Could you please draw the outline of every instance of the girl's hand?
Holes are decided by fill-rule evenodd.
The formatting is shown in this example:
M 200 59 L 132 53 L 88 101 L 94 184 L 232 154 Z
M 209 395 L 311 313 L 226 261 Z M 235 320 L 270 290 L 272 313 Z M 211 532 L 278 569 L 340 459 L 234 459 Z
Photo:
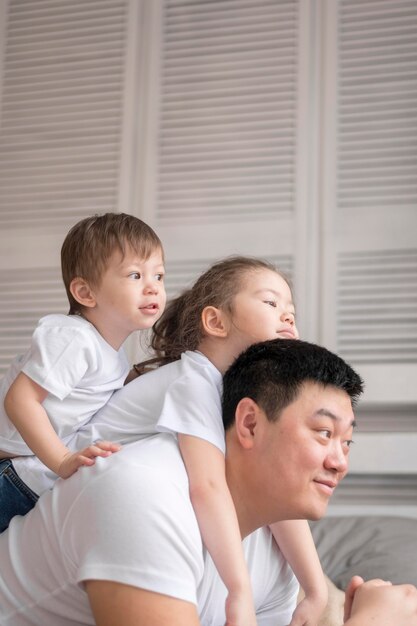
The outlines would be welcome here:
M 233 592 L 228 595 L 226 602 L 226 622 L 225 626 L 257 626 L 256 616 L 250 591 L 248 594 Z
M 105 441 L 99 441 L 78 452 L 73 453 L 69 452 L 65 455 L 59 466 L 57 473 L 61 478 L 68 478 L 78 470 L 82 466 L 89 466 L 94 465 L 96 457 L 107 457 L 121 449 L 121 445 Z
M 303 599 L 298 605 L 294 612 L 289 626 L 318 626 L 321 617 L 326 607 L 326 601 L 323 602 L 321 598 L 307 595 Z

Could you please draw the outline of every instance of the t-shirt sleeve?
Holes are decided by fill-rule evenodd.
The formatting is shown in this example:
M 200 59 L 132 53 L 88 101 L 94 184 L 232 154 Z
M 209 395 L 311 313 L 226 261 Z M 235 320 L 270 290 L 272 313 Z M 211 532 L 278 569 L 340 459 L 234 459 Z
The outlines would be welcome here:
M 168 480 L 166 474 L 156 475 L 147 466 L 139 469 L 135 477 L 127 478 L 119 473 L 105 474 L 95 482 L 91 481 L 87 490 L 81 494 L 65 524 L 63 535 L 64 548 L 71 561 L 77 564 L 76 579 L 78 583 L 88 580 L 107 580 L 171 596 L 197 604 L 196 590 L 203 574 L 202 544 L 196 521 L 186 492 Z
M 184 375 L 178 380 L 171 384 L 166 394 L 162 410 L 156 424 L 157 432 L 170 432 L 194 436 L 206 440 L 220 449 L 223 454 L 225 453 L 225 438 L 221 410 L 220 392 L 211 380 L 200 375 Z
M 66 326 L 40 326 L 36 328 L 32 338 L 30 356 L 22 369 L 25 374 L 49 393 L 62 400 L 73 390 L 84 376 L 88 370 L 95 367 L 95 351 L 92 346 L 90 336 L 81 328 Z
M 258 626 L 285 626 L 291 622 L 292 614 L 296 607 L 299 584 L 290 566 L 283 556 L 268 528 L 261 528 L 245 540 L 244 545 L 245 555 L 248 562 L 251 575 L 253 592 Z

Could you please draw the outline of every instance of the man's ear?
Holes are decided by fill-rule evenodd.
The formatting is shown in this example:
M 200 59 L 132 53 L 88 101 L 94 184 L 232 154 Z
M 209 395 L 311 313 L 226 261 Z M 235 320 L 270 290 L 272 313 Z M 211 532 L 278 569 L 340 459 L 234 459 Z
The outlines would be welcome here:
M 229 329 L 228 319 L 225 313 L 220 309 L 213 306 L 208 306 L 203 309 L 201 316 L 201 319 L 204 332 L 209 336 L 222 337 L 226 337 Z
M 87 307 L 92 308 L 96 306 L 96 300 L 95 295 L 89 285 L 84 279 L 80 277 L 76 277 L 71 281 L 70 286 L 70 291 L 72 295 L 77 302 L 83 306 Z
M 253 448 L 256 430 L 259 422 L 260 410 L 256 402 L 250 398 L 246 397 L 241 399 L 236 408 L 235 417 L 235 426 L 237 437 L 242 447 L 248 450 Z

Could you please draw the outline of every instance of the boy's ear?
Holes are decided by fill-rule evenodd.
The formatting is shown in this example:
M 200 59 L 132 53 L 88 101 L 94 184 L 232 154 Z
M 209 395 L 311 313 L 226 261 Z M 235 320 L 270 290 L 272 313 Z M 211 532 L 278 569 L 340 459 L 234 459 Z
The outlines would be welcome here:
M 76 277 L 71 281 L 70 286 L 70 291 L 72 295 L 77 302 L 83 306 L 91 308 L 96 306 L 96 300 L 95 295 L 89 285 L 84 279 L 80 277 Z
M 226 337 L 229 329 L 228 318 L 222 310 L 213 306 L 208 306 L 203 309 L 201 316 L 201 319 L 204 332 L 209 336 L 222 337 Z
M 242 447 L 247 450 L 252 449 L 254 445 L 255 435 L 259 420 L 260 410 L 256 402 L 250 398 L 246 397 L 240 400 L 236 408 L 235 415 L 235 427 L 238 440 Z

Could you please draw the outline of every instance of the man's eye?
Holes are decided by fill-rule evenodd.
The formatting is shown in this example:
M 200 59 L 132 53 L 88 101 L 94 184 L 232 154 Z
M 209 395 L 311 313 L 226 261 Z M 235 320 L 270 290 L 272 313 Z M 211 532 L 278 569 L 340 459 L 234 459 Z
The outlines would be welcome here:
M 345 447 L 349 449 L 354 443 L 354 441 L 352 440 L 346 440 L 343 444 Z
M 276 301 L 268 300 L 263 302 L 265 303 L 275 308 L 276 308 L 277 304 Z
M 331 438 L 331 431 L 327 429 L 323 429 L 319 430 L 319 433 L 325 437 L 326 438 Z
M 133 272 L 129 274 L 129 278 L 130 278 L 134 280 L 139 280 L 141 278 L 141 274 L 138 272 Z

